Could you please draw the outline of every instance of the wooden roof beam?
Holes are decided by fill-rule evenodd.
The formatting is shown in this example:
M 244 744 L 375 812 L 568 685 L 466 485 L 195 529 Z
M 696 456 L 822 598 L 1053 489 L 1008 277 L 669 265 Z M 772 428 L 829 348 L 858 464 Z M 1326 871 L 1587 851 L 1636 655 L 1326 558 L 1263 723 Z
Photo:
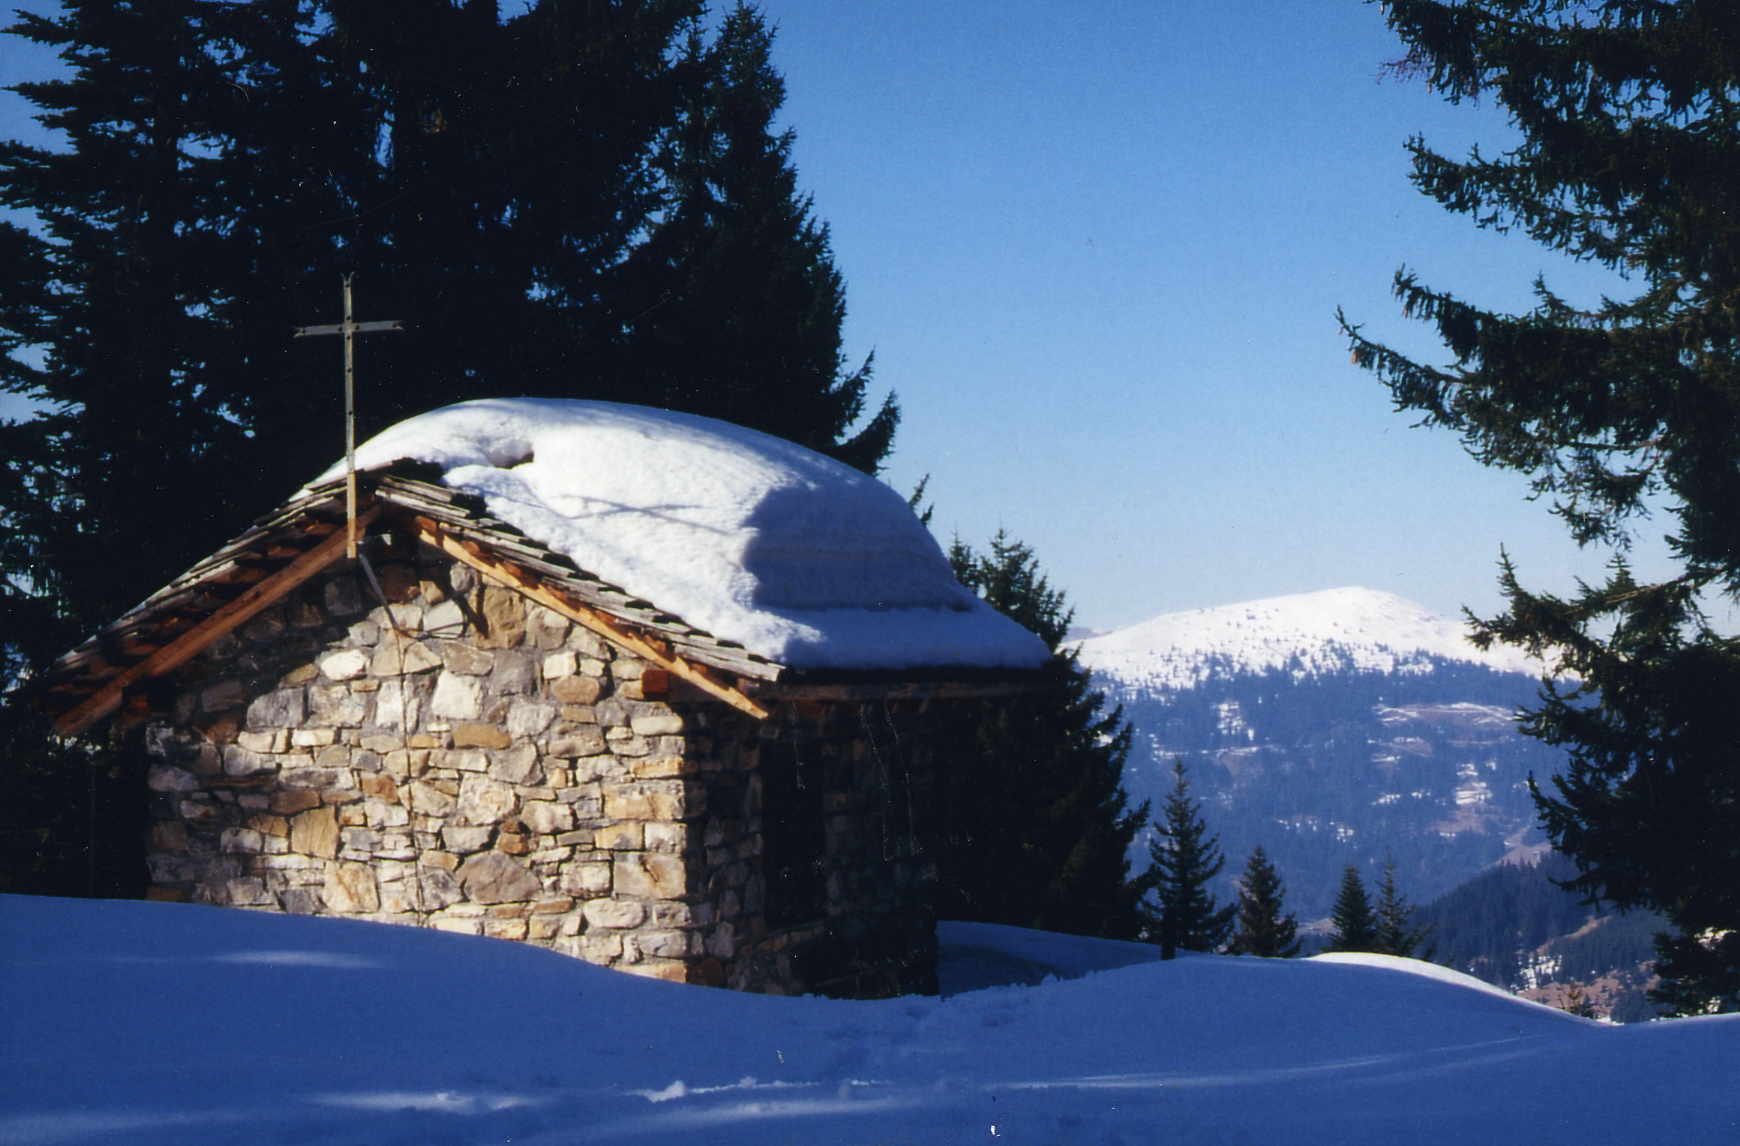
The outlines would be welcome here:
M 346 532 L 340 529 L 281 569 L 257 582 L 147 658 L 118 673 L 82 703 L 55 718 L 54 726 L 62 735 L 76 735 L 118 708 L 126 689 L 139 681 L 173 672 L 218 639 L 251 619 L 341 556 L 346 548 Z M 373 520 L 380 511 L 376 505 L 358 514 L 359 527 Z
M 621 622 L 524 572 L 510 561 L 493 557 L 481 544 L 454 536 L 435 521 L 418 515 L 413 520 L 419 538 L 496 581 L 549 608 L 691 684 L 719 700 L 758 719 L 767 719 L 770 710 L 712 673 L 704 666 L 690 662 L 657 638 L 637 633 Z

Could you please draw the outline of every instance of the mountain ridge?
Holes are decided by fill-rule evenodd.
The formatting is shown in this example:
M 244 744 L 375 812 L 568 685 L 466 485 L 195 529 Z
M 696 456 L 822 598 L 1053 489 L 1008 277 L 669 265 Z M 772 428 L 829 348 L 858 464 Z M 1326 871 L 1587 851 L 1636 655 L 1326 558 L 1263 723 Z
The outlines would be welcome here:
M 1505 672 L 1540 677 L 1543 665 L 1517 649 L 1501 646 L 1480 650 L 1469 638 L 1464 620 L 1445 617 L 1391 592 L 1349 586 L 1163 614 L 1073 644 L 1084 666 L 1122 689 L 1168 690 L 1193 688 L 1211 679 L 1286 668 L 1296 676 L 1351 671 L 1430 672 L 1436 659 L 1457 661 Z

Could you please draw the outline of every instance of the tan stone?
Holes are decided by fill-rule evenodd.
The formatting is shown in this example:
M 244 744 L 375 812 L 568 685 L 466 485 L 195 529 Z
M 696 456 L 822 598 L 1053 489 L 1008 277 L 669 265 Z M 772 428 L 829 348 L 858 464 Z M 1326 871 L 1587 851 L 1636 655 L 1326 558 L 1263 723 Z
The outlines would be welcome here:
M 448 793 L 439 785 L 419 781 L 412 784 L 408 793 L 408 801 L 413 809 L 421 815 L 439 817 L 449 815 L 457 804 L 454 796 Z
M 375 875 L 370 865 L 362 863 L 338 863 L 328 868 L 322 890 L 322 896 L 329 910 L 338 913 L 363 913 L 377 911 L 380 905 L 379 893 Z
M 302 728 L 291 731 L 291 745 L 298 747 L 322 747 L 333 744 L 336 739 L 336 730 L 329 728 Z
M 528 922 L 522 919 L 512 920 L 489 919 L 484 921 L 482 934 L 491 938 L 519 941 L 527 940 L 529 929 Z
M 688 968 L 685 962 L 665 959 L 650 959 L 621 965 L 618 969 L 643 977 L 678 983 L 686 983 L 688 979 Z
M 477 645 L 486 648 L 507 648 L 519 645 L 526 634 L 525 600 L 514 590 L 492 585 L 484 587 L 480 611 L 483 621 L 482 631 L 477 634 Z
M 280 687 L 291 687 L 309 683 L 317 679 L 319 675 L 319 669 L 314 664 L 305 664 L 297 667 L 284 674 L 279 681 Z
M 676 734 L 683 730 L 684 723 L 681 717 L 673 712 L 652 712 L 633 716 L 630 721 L 630 727 L 635 734 L 642 736 L 652 736 Z
M 542 674 L 545 679 L 551 681 L 572 676 L 577 672 L 577 657 L 571 650 L 552 653 L 544 658 L 542 664 Z
M 483 723 L 465 722 L 455 724 L 452 730 L 453 745 L 457 748 L 505 749 L 512 744 L 512 739 L 506 731 L 499 726 Z
M 384 773 L 364 773 L 359 776 L 359 785 L 363 793 L 367 797 L 392 803 L 399 803 L 397 785 L 392 776 Z
M 660 755 L 635 760 L 632 764 L 632 774 L 638 779 L 656 779 L 678 777 L 686 771 L 692 770 L 692 766 L 681 755 Z
M 619 851 L 638 851 L 645 848 L 643 826 L 640 822 L 616 822 L 596 830 L 594 834 L 594 847 L 600 850 Z
M 604 792 L 604 813 L 609 819 L 646 821 L 655 820 L 670 821 L 683 819 L 686 808 L 683 785 L 677 781 L 649 781 L 644 783 L 610 788 Z
M 560 677 L 552 681 L 549 686 L 550 697 L 563 704 L 574 705 L 591 705 L 597 701 L 602 691 L 602 686 L 599 680 L 593 677 L 569 675 Z
M 502 831 L 497 837 L 494 849 L 508 855 L 521 856 L 527 855 L 531 851 L 531 847 L 524 835 L 514 832 Z
M 289 730 L 282 728 L 256 732 L 242 731 L 237 734 L 236 741 L 239 747 L 254 753 L 283 753 L 289 748 Z
M 289 829 L 288 820 L 281 816 L 275 815 L 256 815 L 249 818 L 248 826 L 258 831 L 264 836 L 281 838 L 287 836 Z
M 456 871 L 460 862 L 459 857 L 451 853 L 435 850 L 426 850 L 420 854 L 418 861 L 423 866 L 449 871 Z
M 307 855 L 331 858 L 337 854 L 339 836 L 337 819 L 332 807 L 318 807 L 295 816 L 290 822 L 290 846 L 293 851 Z
M 470 827 L 448 826 L 441 830 L 442 842 L 448 850 L 462 854 L 477 852 L 489 845 L 493 832 L 493 827 Z
M 522 803 L 519 814 L 524 825 L 535 833 L 548 835 L 569 830 L 574 826 L 574 812 L 569 806 L 551 801 L 529 800 Z
M 296 789 L 278 789 L 271 794 L 269 808 L 273 812 L 283 814 L 292 814 L 320 806 L 321 801 L 320 794 L 315 790 L 298 788 Z
M 688 841 L 687 826 L 681 823 L 650 822 L 644 825 L 645 848 L 650 851 L 679 852 L 684 849 Z
M 585 727 L 551 739 L 548 746 L 548 755 L 561 758 L 579 758 L 597 755 L 605 751 L 606 745 L 604 736 L 594 727 Z
M 661 854 L 628 852 L 617 854 L 612 862 L 612 880 L 616 895 L 654 899 L 678 897 L 685 892 L 686 869 L 681 857 Z

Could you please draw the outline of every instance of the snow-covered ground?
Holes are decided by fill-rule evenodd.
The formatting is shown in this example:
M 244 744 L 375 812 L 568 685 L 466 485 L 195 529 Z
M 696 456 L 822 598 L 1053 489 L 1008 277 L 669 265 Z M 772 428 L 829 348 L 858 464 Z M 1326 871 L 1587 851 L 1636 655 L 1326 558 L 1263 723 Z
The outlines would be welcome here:
M 1510 998 L 1450 972 L 1397 960 L 1283 961 L 1198 957 L 1160 964 L 1146 948 L 980 926 L 945 925 L 947 997 L 863 1002 L 758 997 L 636 979 L 522 945 L 369 923 L 304 919 L 180 905 L 0 897 L 0 1143 L 701 1143 L 1328 1143 L 1724 1144 L 1740 1143 L 1740 1016 L 1608 1028 Z
M 1265 671 L 1294 662 L 1307 673 L 1346 670 L 1406 671 L 1437 657 L 1539 676 L 1544 666 L 1517 649 L 1499 645 L 1482 651 L 1469 640 L 1465 620 L 1441 616 L 1394 594 L 1355 586 L 1163 615 L 1079 642 L 1081 660 L 1091 670 L 1129 686 L 1168 689 L 1190 688 L 1217 674 Z

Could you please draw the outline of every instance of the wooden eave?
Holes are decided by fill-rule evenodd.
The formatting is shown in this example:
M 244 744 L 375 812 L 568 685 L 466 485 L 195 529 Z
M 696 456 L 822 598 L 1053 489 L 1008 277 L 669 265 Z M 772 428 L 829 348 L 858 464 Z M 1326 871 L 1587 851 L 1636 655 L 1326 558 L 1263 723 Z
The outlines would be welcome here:
M 580 568 L 575 562 L 490 514 L 482 499 L 423 479 L 413 468 L 361 474 L 360 518 L 432 546 L 724 702 L 762 720 L 777 701 L 958 698 L 1008 696 L 1041 686 L 1034 672 L 965 669 L 879 672 L 798 672 L 698 628 Z M 129 689 L 172 673 L 215 642 L 344 556 L 344 487 L 342 479 L 314 487 L 253 523 L 249 528 L 51 665 L 33 688 L 61 734 L 76 735 L 117 710 Z

